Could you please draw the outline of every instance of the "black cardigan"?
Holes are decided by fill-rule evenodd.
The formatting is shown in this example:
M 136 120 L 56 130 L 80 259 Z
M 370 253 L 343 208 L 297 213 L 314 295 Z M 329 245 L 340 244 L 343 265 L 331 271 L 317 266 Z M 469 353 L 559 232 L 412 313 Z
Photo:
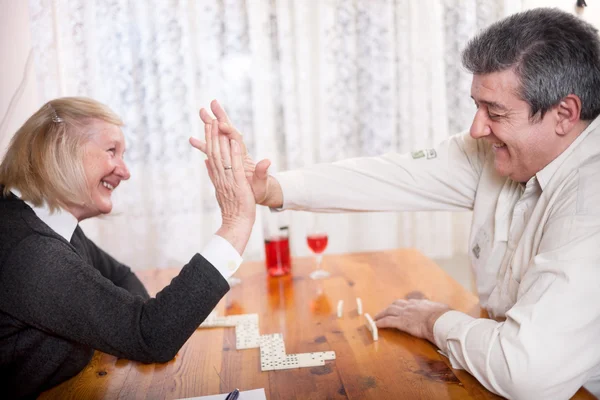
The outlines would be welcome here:
M 15 196 L 4 198 L 0 193 L 0 385 L 2 392 L 10 398 L 32 397 L 72 377 L 84 368 L 91 358 L 95 349 L 120 357 L 147 363 L 166 362 L 173 358 L 181 347 L 229 289 L 227 281 L 202 255 L 196 254 L 171 283 L 151 299 L 141 283 L 129 268 L 118 262 L 88 239 L 78 225 L 70 243 L 56 233 L 37 217 L 32 209 Z

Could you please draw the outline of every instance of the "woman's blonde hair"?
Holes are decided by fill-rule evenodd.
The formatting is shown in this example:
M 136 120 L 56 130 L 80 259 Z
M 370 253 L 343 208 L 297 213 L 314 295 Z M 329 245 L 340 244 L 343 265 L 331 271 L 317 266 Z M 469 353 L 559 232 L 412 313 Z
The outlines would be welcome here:
M 0 166 L 0 184 L 4 186 L 2 195 L 8 196 L 11 189 L 20 190 L 22 200 L 31 202 L 36 206 L 41 206 L 45 203 L 52 212 L 60 208 L 66 208 L 70 204 L 90 204 L 91 200 L 83 164 L 84 145 L 91 136 L 86 127 L 95 118 L 119 126 L 123 125 L 122 120 L 106 106 L 92 99 L 81 97 L 65 97 L 49 101 L 27 120 L 15 134 L 11 141 L 6 154 Z

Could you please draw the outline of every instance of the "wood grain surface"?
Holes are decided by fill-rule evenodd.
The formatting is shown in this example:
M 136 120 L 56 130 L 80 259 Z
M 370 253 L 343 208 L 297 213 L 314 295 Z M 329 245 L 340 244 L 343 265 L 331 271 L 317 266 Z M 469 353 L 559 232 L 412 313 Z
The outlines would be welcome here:
M 217 306 L 220 315 L 259 313 L 260 334 L 283 333 L 287 353 L 335 350 L 337 359 L 319 367 L 261 372 L 259 349 L 235 350 L 235 328 L 198 329 L 182 348 L 174 360 L 164 364 L 143 364 L 96 352 L 92 361 L 82 372 L 70 380 L 42 394 L 41 399 L 176 399 L 228 392 L 237 387 L 242 390 L 264 388 L 269 400 L 288 399 L 490 399 L 499 398 L 488 391 L 466 372 L 451 369 L 448 360 L 437 352 L 434 345 L 395 330 L 379 330 L 379 340 L 374 342 L 362 316 L 356 311 L 356 297 L 361 297 L 364 311 L 374 315 L 396 299 L 415 295 L 446 303 L 455 309 L 477 316 L 481 315 L 477 297 L 462 287 L 434 263 L 417 251 L 409 249 L 391 251 L 324 256 L 323 267 L 333 273 L 331 277 L 322 281 L 313 281 L 307 276 L 314 267 L 314 258 L 293 259 L 292 275 L 278 278 L 268 278 L 262 262 L 244 263 L 236 275 L 242 279 L 241 285 L 234 287 Z M 178 269 L 142 270 L 138 274 L 152 295 L 161 290 L 178 273 Z M 575 395 L 575 399 L 594 399 L 592 395 L 582 389 Z M 337 318 L 337 300 L 344 300 L 343 318 Z

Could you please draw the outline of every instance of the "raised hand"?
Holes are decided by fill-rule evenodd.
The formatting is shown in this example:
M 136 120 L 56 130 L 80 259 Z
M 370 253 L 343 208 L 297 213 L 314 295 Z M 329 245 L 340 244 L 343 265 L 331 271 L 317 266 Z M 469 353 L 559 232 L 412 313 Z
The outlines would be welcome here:
M 243 166 L 246 178 L 251 186 L 257 204 L 266 204 L 269 196 L 270 182 L 272 182 L 269 178 L 268 173 L 268 169 L 271 163 L 268 159 L 261 160 L 257 165 L 248 153 L 241 133 L 232 124 L 227 114 L 217 101 L 213 100 L 211 103 L 211 109 L 218 122 L 219 133 L 230 139 L 234 140 L 240 144 L 243 158 Z M 206 127 L 209 126 L 215 121 L 206 109 L 200 108 L 200 116 Z M 207 155 L 207 143 L 201 141 L 192 137 L 190 140 L 191 145 L 203 152 Z
M 256 204 L 252 190 L 245 175 L 243 163 L 242 148 L 238 142 L 223 135 L 219 135 L 218 121 L 214 120 L 211 124 L 205 125 L 205 137 L 206 141 L 204 145 L 205 153 L 208 157 L 205 161 L 211 181 L 216 188 L 216 197 L 222 213 L 222 226 L 216 233 L 229 241 L 240 254 L 242 254 L 249 238 L 256 215 Z

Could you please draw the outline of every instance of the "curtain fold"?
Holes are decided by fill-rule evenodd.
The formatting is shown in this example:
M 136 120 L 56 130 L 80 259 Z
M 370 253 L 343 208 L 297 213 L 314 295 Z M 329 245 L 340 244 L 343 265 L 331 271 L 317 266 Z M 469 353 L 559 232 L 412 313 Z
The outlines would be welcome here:
M 83 222 L 89 237 L 132 268 L 179 266 L 199 250 L 220 225 L 220 213 L 203 163 L 204 157 L 187 143 L 189 135 L 204 136 L 197 110 L 217 98 L 243 133 L 254 159 L 271 158 L 274 170 L 283 170 L 350 157 L 375 155 L 393 151 L 404 152 L 433 146 L 450 135 L 468 129 L 474 109 L 469 98 L 470 77 L 460 66 L 460 50 L 477 30 L 521 8 L 519 0 L 439 0 L 424 2 L 405 0 L 196 0 L 138 2 L 133 0 L 30 0 L 31 31 L 40 101 L 67 95 L 89 96 L 107 104 L 124 119 L 128 150 L 125 157 L 133 176 L 114 193 L 115 215 Z M 309 255 L 304 233 L 317 217 L 330 236 L 328 252 L 362 251 L 413 246 L 432 257 L 449 257 L 466 249 L 469 215 L 453 216 L 447 213 L 396 213 L 317 215 L 286 211 L 282 217 L 290 224 L 292 251 L 295 256 Z M 262 221 L 259 217 L 244 257 L 251 260 L 264 258 Z

